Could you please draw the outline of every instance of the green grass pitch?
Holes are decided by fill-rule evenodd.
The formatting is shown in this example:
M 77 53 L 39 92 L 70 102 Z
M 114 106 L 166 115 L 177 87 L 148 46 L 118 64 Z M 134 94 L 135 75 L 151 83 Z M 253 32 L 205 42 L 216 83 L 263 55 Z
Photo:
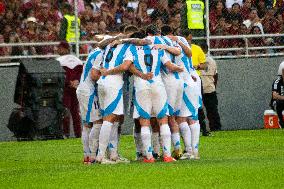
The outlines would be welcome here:
M 43 188 L 76 188 L 80 189 L 97 188 L 170 188 L 178 189 L 185 188 L 284 188 L 284 129 L 280 130 L 227 131 L 214 133 L 214 137 L 201 137 L 200 152 L 201 160 L 181 161 L 167 164 L 160 162 L 153 164 L 145 164 L 138 162 L 133 162 L 129 164 L 105 165 L 95 165 L 87 166 L 82 164 L 82 152 L 81 141 L 78 139 L 43 141 L 27 142 L 4 142 L 0 143 L 0 189 L 17 188 L 34 188 L 38 189 Z M 132 136 L 123 136 L 121 140 L 121 145 L 120 150 L 122 155 L 132 160 L 135 158 L 135 150 Z

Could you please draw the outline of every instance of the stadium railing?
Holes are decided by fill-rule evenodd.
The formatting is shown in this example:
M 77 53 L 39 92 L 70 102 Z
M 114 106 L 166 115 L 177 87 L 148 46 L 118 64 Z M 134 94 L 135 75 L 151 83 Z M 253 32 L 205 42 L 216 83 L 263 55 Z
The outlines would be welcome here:
M 271 38 L 280 37 L 284 38 L 284 34 L 263 34 L 261 35 L 237 35 L 215 36 L 209 36 L 209 38 L 205 37 L 194 37 L 193 40 L 207 40 L 208 43 L 209 41 L 209 53 L 213 53 L 212 57 L 219 59 L 240 58 L 259 57 L 284 56 L 284 43 L 283 45 L 273 46 L 259 46 L 261 47 L 253 46 L 249 46 L 248 40 L 254 38 Z M 242 39 L 246 42 L 244 47 L 240 47 L 234 48 L 236 47 L 220 48 L 210 48 L 210 41 L 213 40 L 222 40 L 225 39 Z M 3 47 L 19 47 L 36 46 L 34 47 L 43 46 L 56 46 L 61 42 L 37 42 L 35 43 L 4 43 L 0 44 L 0 48 Z M 31 58 L 52 58 L 60 56 L 56 54 L 48 54 L 46 55 L 31 55 L 9 56 L 2 56 L 1 55 L 0 60 L 20 59 Z M 252 50 L 270 50 L 276 50 L 283 49 L 283 52 L 267 53 L 250 54 L 249 51 Z M 214 52 L 228 52 L 231 51 L 244 51 L 244 54 L 236 55 L 214 55 Z M 94 44 L 98 42 L 93 41 L 79 41 L 78 45 L 90 44 Z M 79 57 L 85 57 L 89 55 L 87 54 L 80 54 L 79 52 Z

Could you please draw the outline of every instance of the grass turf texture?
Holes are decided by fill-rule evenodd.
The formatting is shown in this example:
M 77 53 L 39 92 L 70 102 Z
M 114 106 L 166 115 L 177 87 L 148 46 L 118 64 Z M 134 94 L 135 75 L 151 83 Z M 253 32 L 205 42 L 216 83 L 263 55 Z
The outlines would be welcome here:
M 82 164 L 82 152 L 81 141 L 77 139 L 45 141 L 25 142 L 0 142 L 0 188 L 115 188 L 222 188 L 284 188 L 284 129 L 280 130 L 229 131 L 214 133 L 214 137 L 201 137 L 200 154 L 202 155 L 200 160 L 183 161 L 167 164 L 160 162 L 153 164 L 145 164 L 137 162 L 133 162 L 129 164 L 105 165 L 97 165 L 87 166 Z M 121 142 L 121 154 L 126 157 L 134 161 L 134 145 L 132 136 L 123 136 Z

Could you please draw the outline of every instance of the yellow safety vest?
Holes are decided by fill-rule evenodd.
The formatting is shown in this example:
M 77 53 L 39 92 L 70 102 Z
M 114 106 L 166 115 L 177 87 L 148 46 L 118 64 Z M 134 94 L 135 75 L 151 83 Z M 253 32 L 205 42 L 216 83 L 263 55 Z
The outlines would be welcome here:
M 203 24 L 204 16 L 204 4 L 202 1 L 196 0 L 188 0 L 186 1 L 187 7 L 187 14 L 188 28 L 191 29 L 204 29 L 204 22 Z
M 75 42 L 76 40 L 75 23 L 76 25 L 75 21 L 75 17 L 74 15 L 70 16 L 72 15 L 65 15 L 64 18 L 66 18 L 68 25 L 67 23 L 66 39 L 67 42 Z M 78 17 L 78 36 L 80 36 L 80 30 L 79 32 L 80 24 L 80 20 Z

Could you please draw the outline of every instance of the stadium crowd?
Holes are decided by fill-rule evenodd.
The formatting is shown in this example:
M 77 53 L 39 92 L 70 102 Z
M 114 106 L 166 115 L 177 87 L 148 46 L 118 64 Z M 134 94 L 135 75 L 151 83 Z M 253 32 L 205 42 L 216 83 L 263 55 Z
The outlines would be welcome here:
M 134 25 L 139 27 L 145 27 L 151 23 L 155 23 L 160 27 L 164 24 L 169 24 L 174 30 L 174 34 L 179 34 L 181 29 L 181 16 L 180 12 L 183 6 L 183 0 L 113 0 L 78 0 L 78 6 L 79 16 L 81 20 L 81 40 L 95 40 L 95 35 L 117 32 L 122 25 Z M 61 40 L 59 35 L 61 22 L 63 15 L 61 8 L 63 3 L 68 3 L 73 4 L 73 0 L 4 0 L 0 0 L 0 43 L 33 42 L 56 41 Z M 284 1 L 276 0 L 215 0 L 210 2 L 210 31 L 212 35 L 227 35 L 273 33 L 283 33 L 284 29 Z M 33 47 L 26 47 L 0 48 L 0 55 L 16 55 L 53 54 L 55 49 L 51 46 Z M 221 39 L 211 41 L 211 48 L 245 47 L 245 43 L 243 39 Z M 249 46 L 270 46 L 283 44 L 283 37 L 277 38 L 255 38 L 249 40 Z M 81 53 L 88 53 L 91 47 L 86 45 L 81 47 Z M 251 54 L 262 53 L 267 53 L 262 50 L 255 50 L 250 52 Z M 242 54 L 242 51 L 229 52 L 235 54 Z M 228 52 L 219 52 L 218 55 L 228 54 Z M 272 52 L 277 52 L 273 49 Z

